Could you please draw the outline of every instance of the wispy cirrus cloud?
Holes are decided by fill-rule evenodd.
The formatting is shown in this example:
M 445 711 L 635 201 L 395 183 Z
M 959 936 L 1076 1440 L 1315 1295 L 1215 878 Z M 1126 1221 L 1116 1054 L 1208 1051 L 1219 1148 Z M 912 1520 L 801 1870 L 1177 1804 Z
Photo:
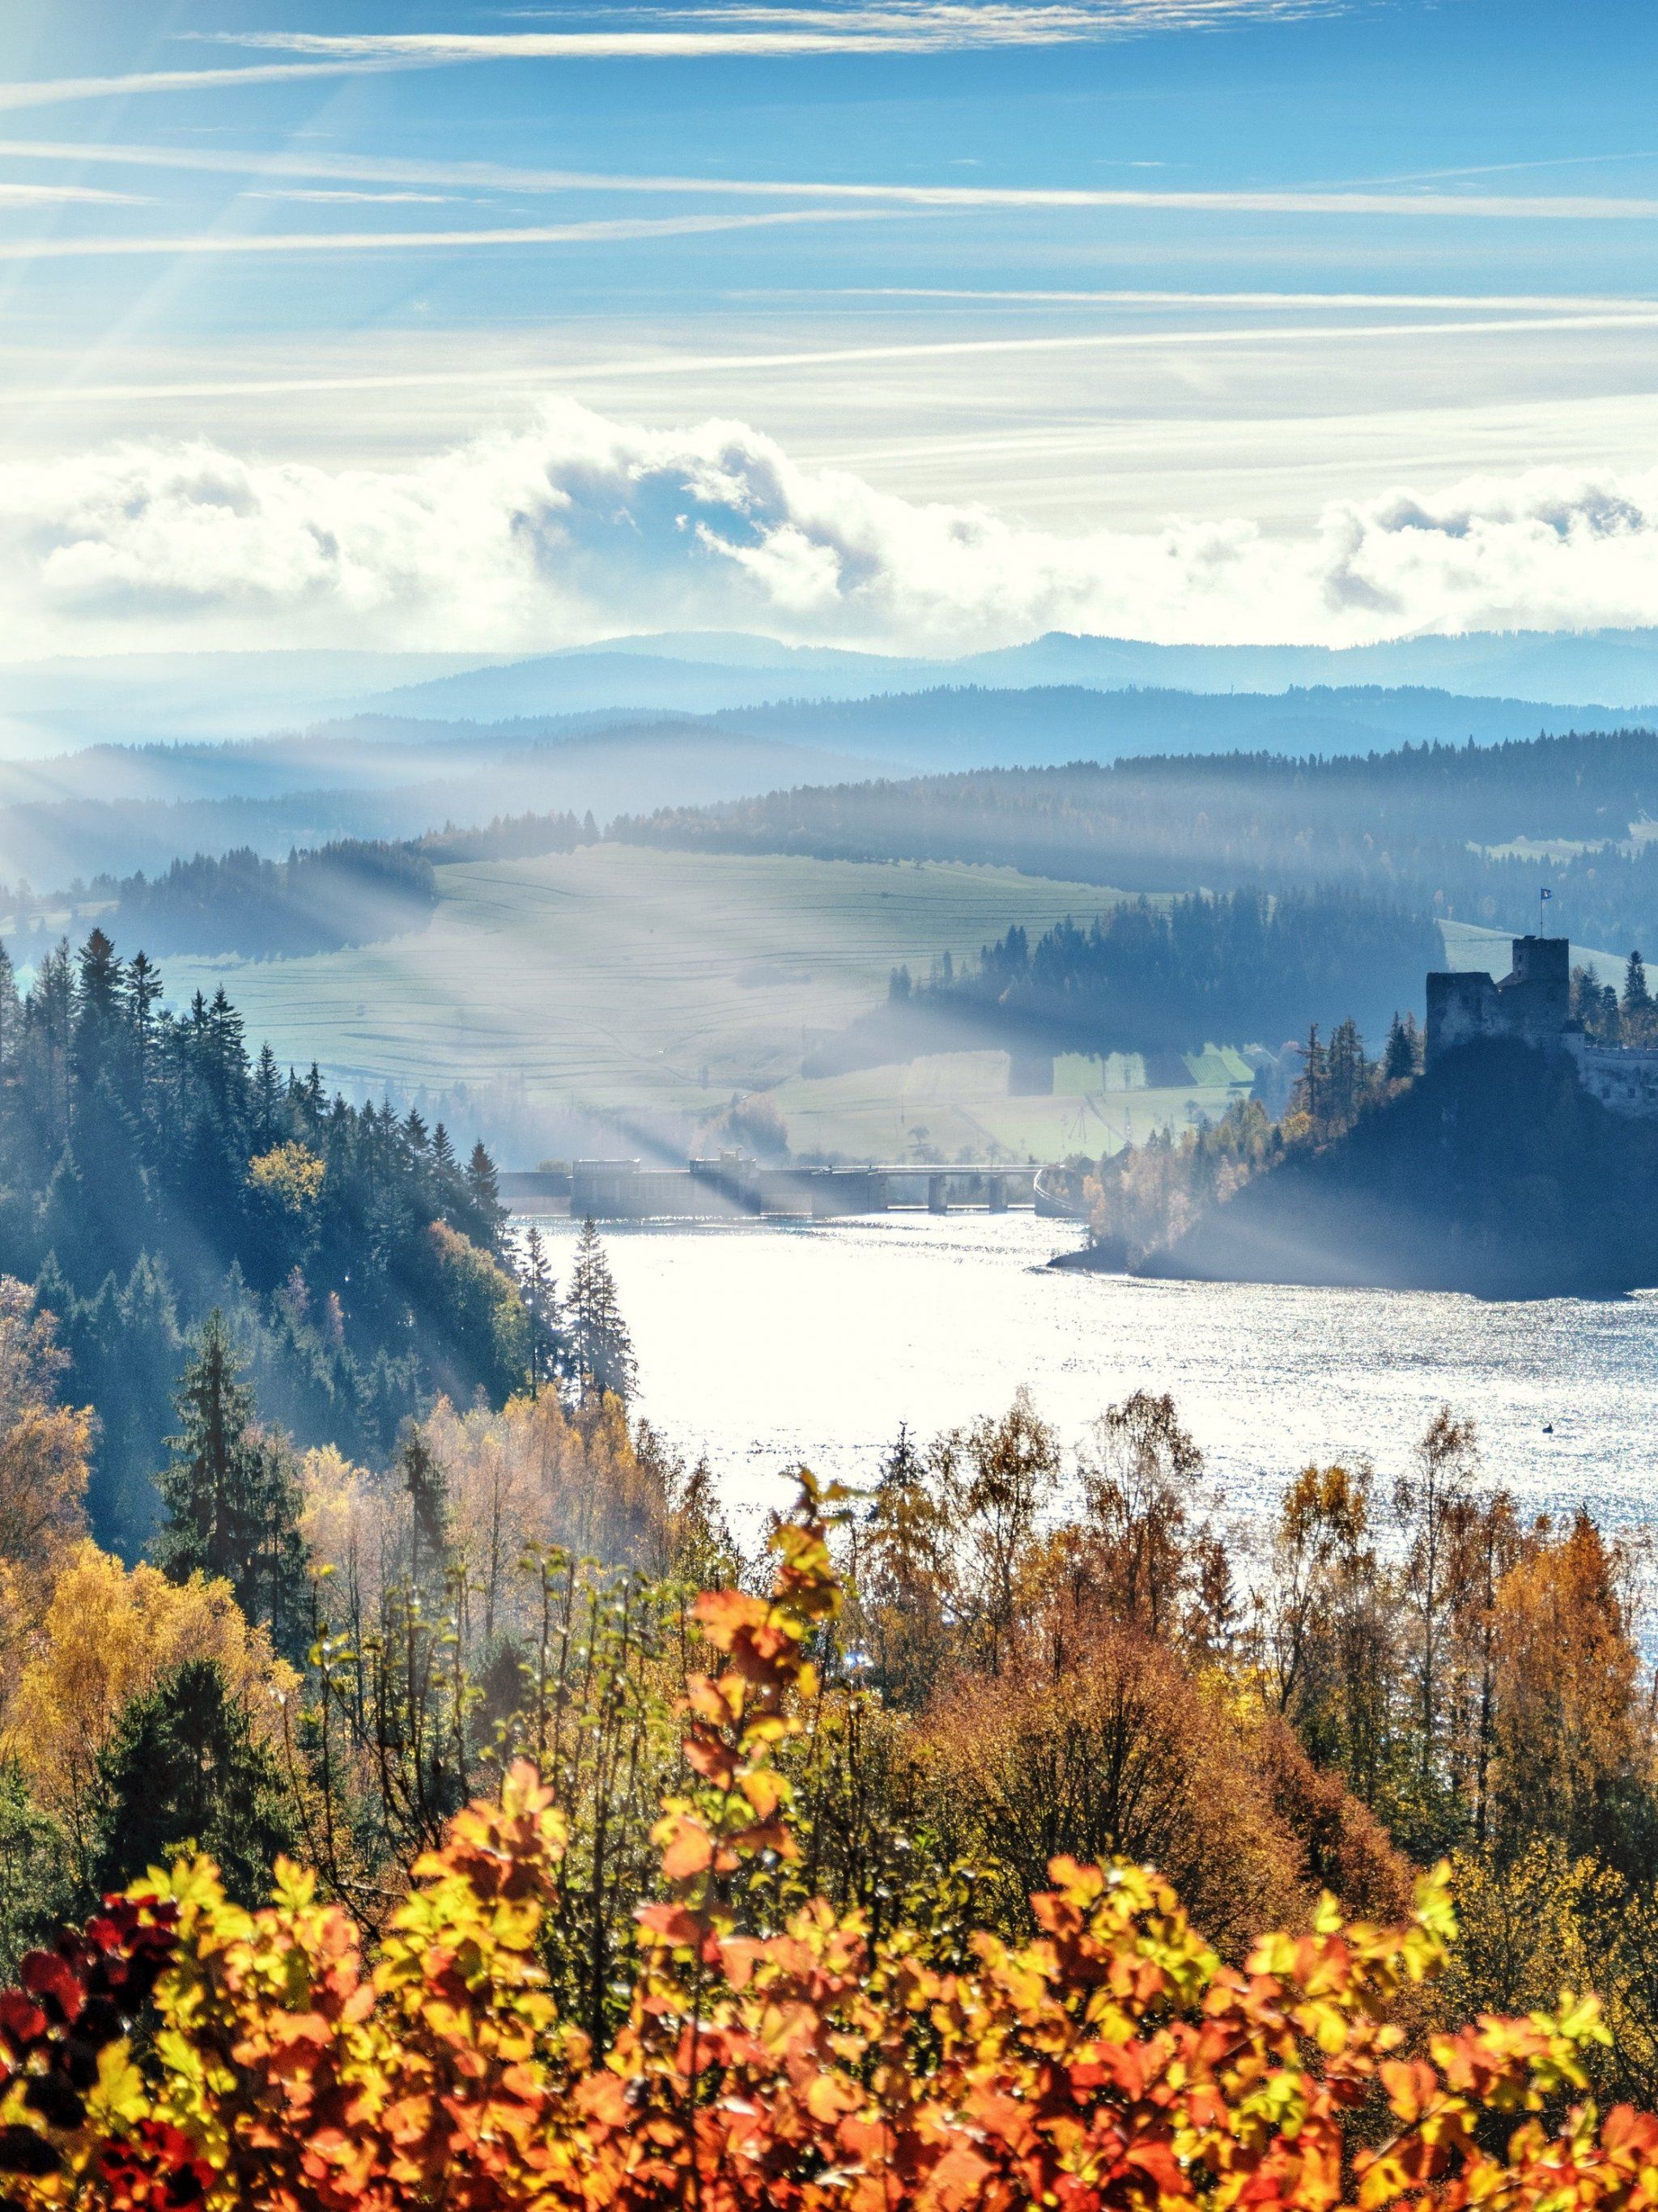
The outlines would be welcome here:
M 494 33 L 313 33 L 275 30 L 196 34 L 207 42 L 282 54 L 290 58 L 266 63 L 25 81 L 0 84 L 0 112 L 15 112 L 92 100 L 194 90 L 228 90 L 315 76 L 512 59 L 701 58 L 935 52 L 969 48 L 1073 44 L 1161 30 L 1216 28 L 1252 19 L 1288 20 L 1344 12 L 1350 0 L 1082 0 L 1082 4 L 1050 4 L 1036 0 L 894 0 L 882 8 L 766 8 L 646 11 L 629 27 Z
M 358 75 L 412 64 L 364 58 L 298 61 L 98 76 L 0 82 L 0 112 L 17 112 L 90 100 L 185 90 L 213 90 L 305 79 L 322 75 Z
M 106 648 L 127 640 L 218 645 L 263 640 L 275 619 L 288 641 L 397 646 L 430 642 L 435 623 L 453 648 L 537 649 L 641 627 L 761 628 L 778 635 L 915 648 L 981 645 L 1059 628 L 1175 641 L 1359 642 L 1421 630 L 1614 626 L 1648 620 L 1658 593 L 1658 471 L 1543 470 L 1466 481 L 1434 492 L 1400 489 L 1330 504 L 1309 527 L 1273 537 L 1242 519 L 1066 532 L 1014 522 L 982 506 L 907 501 L 845 470 L 802 467 L 776 442 L 736 420 L 653 431 L 560 403 L 525 426 L 391 470 L 256 464 L 212 444 L 123 446 L 63 459 L 0 465 L 0 577 L 15 651 Z
M 1505 194 L 1300 188 L 1203 190 L 1148 187 L 1014 186 L 587 171 L 287 150 L 277 152 L 118 143 L 92 147 L 71 141 L 0 140 L 0 158 L 101 163 L 199 173 L 331 179 L 341 183 L 493 191 L 789 199 L 936 210 L 1135 211 L 1216 214 L 1612 222 L 1647 221 L 1658 216 L 1658 197 L 1582 194 Z
M 252 198 L 311 204 L 368 206 L 412 205 L 440 205 L 454 204 L 455 195 L 397 189 L 375 190 L 283 185 L 255 188 L 246 196 Z
M 495 366 L 471 358 L 413 368 L 228 377 L 220 375 L 11 387 L 9 404 L 257 398 L 288 394 L 416 391 L 447 386 L 474 392 L 490 388 L 526 392 L 555 378 L 561 386 L 654 386 L 728 376 L 746 380 L 826 369 L 850 371 L 913 362 L 919 367 L 1046 357 L 1133 356 L 1175 357 L 1186 351 L 1270 349 L 1284 363 L 1300 352 L 1336 358 L 1351 349 L 1431 337 L 1485 341 L 1658 331 L 1658 300 L 1582 300 L 1562 295 L 1521 300 L 1424 298 L 1413 303 L 1376 295 L 1333 301 L 1294 295 L 1279 305 L 1480 309 L 1477 317 L 1404 322 L 1375 318 L 1330 325 L 1313 321 L 1272 326 L 1248 324 L 938 339 L 724 352 L 681 351 L 560 361 L 556 368 L 532 358 Z M 1185 305 L 1225 304 L 1227 295 L 1181 295 Z M 1053 435 L 1076 438 L 1074 423 Z M 1503 307 L 1530 313 L 1491 313 Z
M 984 47 L 1060 46 L 1169 31 L 1217 29 L 1253 20 L 1289 21 L 1345 12 L 1345 0 L 887 0 L 889 4 L 806 7 L 759 5 L 633 10 L 628 21 L 553 29 L 495 31 L 318 33 L 256 30 L 210 34 L 220 43 L 311 57 L 391 59 L 422 63 L 635 58 L 652 58 L 935 52 Z
M 695 214 L 523 226 L 365 231 L 241 232 L 218 230 L 172 236 L 79 236 L 0 240 L 0 261 L 86 259 L 105 257 L 323 254 L 615 243 L 759 229 L 803 223 L 843 222 L 872 219 L 877 211 L 816 210 L 741 214 Z
M 136 205 L 146 204 L 140 196 L 74 184 L 52 184 L 35 185 L 24 182 L 0 181 L 0 207 L 44 207 L 56 205 Z

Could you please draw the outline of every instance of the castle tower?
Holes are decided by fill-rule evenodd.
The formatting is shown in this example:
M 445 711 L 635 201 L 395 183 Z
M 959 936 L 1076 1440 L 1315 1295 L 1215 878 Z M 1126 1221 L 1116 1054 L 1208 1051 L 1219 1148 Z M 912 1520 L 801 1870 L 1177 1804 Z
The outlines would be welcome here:
M 1511 940 L 1511 972 L 1499 981 L 1480 970 L 1430 974 L 1426 985 L 1426 1057 L 1429 1064 L 1455 1046 L 1488 1037 L 1511 1037 L 1540 1048 L 1558 1048 L 1570 1020 L 1570 950 L 1569 939 L 1527 935 Z

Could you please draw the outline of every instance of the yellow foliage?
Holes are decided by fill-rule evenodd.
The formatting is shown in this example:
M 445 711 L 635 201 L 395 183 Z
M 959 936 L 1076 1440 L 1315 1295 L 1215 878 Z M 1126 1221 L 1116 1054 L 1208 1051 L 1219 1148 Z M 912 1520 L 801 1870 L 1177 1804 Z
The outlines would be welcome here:
M 298 1141 L 288 1141 L 251 1160 L 248 1178 L 252 1186 L 290 1212 L 304 1213 L 319 1198 L 326 1176 L 326 1163 Z
M 463 1413 L 440 1399 L 422 1432 L 442 1476 L 449 1542 L 465 1566 L 483 1641 L 528 1627 L 539 1584 L 519 1568 L 531 1547 L 554 1546 L 612 1565 L 632 1562 L 659 1573 L 669 1565 L 668 1510 L 660 1469 L 641 1462 L 619 1402 L 611 1396 L 572 1417 L 551 1391 L 513 1398 L 498 1413 L 480 1407 Z M 330 1620 L 355 1635 L 376 1618 L 386 1589 L 405 1576 L 409 1503 L 396 1475 L 375 1475 L 329 1447 L 305 1453 L 300 1465 L 301 1528 L 313 1559 L 331 1577 L 324 1603 Z
M 32 1289 L 11 1278 L 0 1276 L 0 1697 L 8 1690 L 17 1650 L 37 1624 L 55 1572 L 69 1548 L 87 1533 L 83 1505 L 93 1437 L 93 1412 L 63 1407 L 55 1403 L 58 1378 L 67 1361 L 56 1342 L 56 1325 L 52 1315 L 36 1310 Z
M 624 1412 L 613 1396 L 571 1419 L 551 1392 L 513 1398 L 499 1413 L 479 1408 L 463 1414 L 442 1400 L 426 1426 L 427 1441 L 445 1473 L 454 1542 L 482 1589 L 495 1628 L 510 1625 L 501 1618 L 504 1592 L 527 1545 L 554 1543 L 576 1554 L 662 1569 L 665 1509 L 659 1474 L 641 1464 L 630 1438 Z
M 248 1627 L 227 1583 L 193 1578 L 179 1586 L 143 1562 L 131 1570 L 88 1540 L 75 1548 L 53 1586 L 33 1650 L 23 1668 L 4 1720 L 3 1748 L 18 1760 L 37 1800 L 78 1843 L 87 1837 L 99 1759 L 124 1705 L 186 1659 L 210 1659 L 221 1667 L 233 1692 L 245 1705 L 256 1733 L 270 1741 L 278 1733 L 281 1701 L 297 1689 L 297 1676 L 275 1655 L 265 1631 Z
M 335 1579 L 325 1600 L 325 1610 L 337 1625 L 349 1621 L 355 1633 L 378 1610 L 386 1577 L 391 1501 L 388 1480 L 349 1461 L 333 1444 L 310 1449 L 301 1457 L 297 1472 L 301 1501 L 299 1528 L 311 1559 Z

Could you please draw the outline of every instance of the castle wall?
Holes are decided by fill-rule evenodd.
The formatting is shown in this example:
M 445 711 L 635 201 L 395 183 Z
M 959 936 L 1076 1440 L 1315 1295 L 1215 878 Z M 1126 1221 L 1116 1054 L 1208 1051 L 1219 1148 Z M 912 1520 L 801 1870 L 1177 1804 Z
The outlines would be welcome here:
M 1570 1018 L 1570 943 L 1564 939 L 1526 937 L 1512 939 L 1511 973 L 1498 982 L 1481 970 L 1430 974 L 1427 979 L 1426 1054 L 1430 1065 L 1440 1052 L 1485 1038 L 1513 1038 L 1546 1049 L 1558 1046 Z
M 1542 1050 L 1564 1051 L 1571 1058 L 1584 1089 L 1610 1110 L 1631 1118 L 1658 1118 L 1658 1052 L 1593 1044 L 1570 1020 L 1570 942 L 1564 938 L 1524 937 L 1512 940 L 1512 972 L 1499 982 L 1480 971 L 1430 974 L 1426 980 L 1426 1060 L 1430 1066 L 1442 1052 L 1485 1039 L 1515 1039 Z
M 1631 1049 L 1593 1044 L 1579 1034 L 1571 1034 L 1561 1040 L 1576 1064 L 1580 1082 L 1589 1093 L 1609 1109 L 1630 1118 L 1658 1119 L 1658 1051 Z
M 1497 987 L 1489 975 L 1478 971 L 1429 974 L 1426 979 L 1425 1053 L 1428 1064 L 1432 1065 L 1442 1052 L 1504 1032 L 1499 1025 Z

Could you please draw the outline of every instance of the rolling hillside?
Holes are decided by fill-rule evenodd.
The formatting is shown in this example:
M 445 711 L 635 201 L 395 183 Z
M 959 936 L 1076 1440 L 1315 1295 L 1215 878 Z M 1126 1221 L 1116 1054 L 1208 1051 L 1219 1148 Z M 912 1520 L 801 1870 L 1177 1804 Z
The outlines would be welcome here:
M 163 969 L 170 1000 L 224 981 L 254 1037 L 269 1037 L 283 1060 L 319 1060 L 328 1075 L 355 1087 L 392 1084 L 402 1093 L 497 1086 L 527 1132 L 519 1144 L 558 1150 L 561 1127 L 590 1117 L 613 1121 L 619 1143 L 630 1129 L 683 1128 L 739 1090 L 769 1087 L 793 1075 L 811 1031 L 837 1029 L 882 996 L 895 963 L 925 966 L 944 949 L 967 955 L 1017 921 L 1035 932 L 1067 915 L 1090 916 L 1115 895 L 1101 888 L 963 865 L 881 865 L 672 853 L 607 844 L 544 858 L 440 868 L 440 900 L 428 931 L 375 945 L 301 959 L 246 963 L 177 958 Z M 848 1150 L 893 1143 L 892 1099 L 863 1077 L 842 1101 L 817 1096 L 799 1141 Z M 1076 1102 L 1006 1101 L 1005 1064 L 993 1073 L 973 1068 L 963 1095 L 1016 1111 L 1003 1142 L 1022 1152 L 1077 1112 Z M 965 1123 L 951 1150 L 981 1141 Z

